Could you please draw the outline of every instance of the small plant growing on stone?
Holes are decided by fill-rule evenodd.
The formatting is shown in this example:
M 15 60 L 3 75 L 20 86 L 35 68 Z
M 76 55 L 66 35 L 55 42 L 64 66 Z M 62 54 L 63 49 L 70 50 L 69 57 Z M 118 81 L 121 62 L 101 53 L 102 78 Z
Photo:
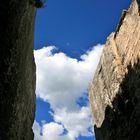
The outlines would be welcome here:
M 46 0 L 31 0 L 31 3 L 37 8 L 43 8 L 45 6 Z

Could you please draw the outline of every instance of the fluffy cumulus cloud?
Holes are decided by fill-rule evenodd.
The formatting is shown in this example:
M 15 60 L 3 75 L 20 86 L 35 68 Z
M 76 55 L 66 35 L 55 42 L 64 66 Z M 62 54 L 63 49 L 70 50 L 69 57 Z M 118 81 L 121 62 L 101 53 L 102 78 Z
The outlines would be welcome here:
M 70 139 L 68 135 L 62 135 L 64 130 L 64 127 L 60 124 L 53 122 L 46 124 L 45 124 L 41 127 L 35 120 L 33 127 L 34 132 L 35 136 L 34 140 L 73 140 L 71 139 Z M 42 128 L 42 134 L 40 133 L 41 131 Z
M 95 71 L 101 55 L 102 49 L 102 45 L 97 45 L 80 57 L 81 60 L 74 59 L 61 52 L 53 53 L 56 48 L 53 46 L 45 47 L 41 49 L 34 51 L 35 59 L 37 67 L 37 82 L 36 93 L 37 97 L 41 98 L 45 101 L 49 103 L 53 111 L 52 115 L 55 121 L 51 123 L 43 123 L 41 127 L 36 121 L 33 127 L 35 134 L 35 140 L 43 140 L 47 139 L 52 140 L 75 140 L 79 135 L 84 136 L 91 136 L 92 134 L 91 115 L 89 105 L 83 106 L 76 104 L 80 97 L 86 98 L 88 86 L 91 79 Z M 64 133 L 66 129 L 68 133 Z

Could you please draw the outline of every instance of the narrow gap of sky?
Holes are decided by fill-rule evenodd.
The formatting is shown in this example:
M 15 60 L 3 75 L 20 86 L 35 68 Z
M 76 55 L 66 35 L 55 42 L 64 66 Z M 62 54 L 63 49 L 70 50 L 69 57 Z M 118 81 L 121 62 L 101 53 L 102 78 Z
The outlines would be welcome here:
M 60 48 L 58 49 L 63 52 L 72 57 L 74 57 L 78 58 L 81 54 L 86 52 L 89 48 L 97 44 L 98 43 L 104 44 L 108 35 L 113 31 L 115 31 L 117 25 L 121 14 L 123 9 L 127 9 L 130 4 L 131 0 L 105 0 L 107 1 L 99 0 L 47 0 L 45 8 L 39 9 L 37 12 L 36 20 L 35 41 L 35 49 L 39 48 L 43 46 L 54 45 Z
M 63 124 L 56 122 L 54 116 L 62 115 L 56 111 L 61 108 L 65 114 L 65 107 L 54 107 L 54 105 L 61 101 L 55 101 L 62 99 L 60 98 L 68 99 L 72 97 L 65 97 L 65 93 L 69 92 L 71 94 L 76 93 L 82 91 L 84 96 L 80 96 L 76 101 L 77 106 L 72 106 L 74 109 L 68 112 L 70 116 L 72 112 L 76 114 L 79 110 L 79 114 L 88 110 L 87 106 L 89 105 L 87 91 L 81 90 L 82 84 L 87 88 L 88 84 L 84 83 L 90 78 L 87 78 L 90 74 L 86 70 L 85 66 L 81 65 L 93 64 L 88 60 L 89 54 L 81 61 L 80 56 L 85 53 L 94 46 L 98 44 L 104 44 L 108 36 L 111 32 L 115 31 L 117 25 L 123 9 L 127 9 L 131 2 L 131 0 L 66 0 L 47 0 L 45 7 L 37 10 L 36 20 L 35 27 L 35 50 L 40 49 L 45 46 L 56 46 L 58 50 L 55 50 L 58 52 L 57 56 L 51 52 L 53 49 L 51 47 L 45 50 L 35 52 L 35 56 L 37 67 L 37 77 L 40 81 L 37 80 L 37 99 L 36 116 L 35 120 L 40 126 L 45 123 L 47 123 L 44 128 L 35 127 L 35 132 L 39 129 L 51 128 L 52 124 L 57 130 L 54 134 L 51 130 L 47 130 L 55 135 L 55 133 L 59 134 L 58 129 L 63 126 L 64 132 L 63 131 L 64 136 L 62 140 L 72 140 L 67 137 L 68 130 L 64 126 Z M 93 140 L 96 138 L 92 136 L 79 136 L 74 140 Z M 43 138 L 38 134 L 35 140 L 43 140 Z M 59 97 L 57 92 L 58 90 L 62 91 L 62 95 L 63 97 Z M 60 140 L 59 137 L 54 136 L 51 140 Z M 82 78 L 85 79 L 80 82 L 74 83 L 78 78 L 78 80 Z M 44 51 L 48 52 L 48 56 L 43 56 Z M 59 59 L 62 60 L 63 64 L 58 64 Z M 72 87 L 66 82 L 68 79 Z M 70 125 L 65 119 L 65 124 Z M 46 96 L 49 100 L 50 97 L 50 101 L 46 100 Z M 84 68 L 83 70 L 79 70 L 79 68 Z M 64 64 L 67 60 L 68 64 Z M 49 93 L 55 94 L 53 96 Z M 83 75 L 88 73 L 89 75 Z M 77 90 L 75 86 L 75 85 L 77 85 Z M 55 97 L 51 99 L 51 96 Z M 74 116 L 78 118 L 78 115 Z M 69 90 L 63 88 L 65 87 Z M 71 133 L 73 131 L 70 129 Z M 94 58 L 96 55 L 93 55 Z M 63 55 L 67 55 L 67 57 Z M 81 77 L 79 77 L 80 73 Z M 98 54 L 98 48 L 97 51 Z M 77 133 L 80 134 L 80 132 Z

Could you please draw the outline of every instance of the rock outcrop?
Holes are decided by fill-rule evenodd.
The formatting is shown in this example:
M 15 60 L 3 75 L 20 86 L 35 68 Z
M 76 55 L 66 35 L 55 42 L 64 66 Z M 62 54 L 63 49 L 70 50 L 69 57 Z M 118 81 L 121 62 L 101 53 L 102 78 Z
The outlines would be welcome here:
M 104 47 L 102 55 L 94 77 L 89 90 L 90 94 L 90 98 L 91 106 L 93 113 L 94 126 L 95 130 L 96 139 L 99 140 L 140 140 L 140 12 L 139 7 L 140 0 L 133 0 L 132 4 L 128 10 L 123 12 L 120 22 L 115 33 L 113 33 L 108 37 L 107 42 Z
M 34 32 L 35 9 L 29 2 L 29 0 L 4 0 L 6 1 L 1 1 L 0 6 L 0 140 L 33 140 L 33 136 L 32 125 L 34 120 L 35 108 L 35 66 L 33 54 Z

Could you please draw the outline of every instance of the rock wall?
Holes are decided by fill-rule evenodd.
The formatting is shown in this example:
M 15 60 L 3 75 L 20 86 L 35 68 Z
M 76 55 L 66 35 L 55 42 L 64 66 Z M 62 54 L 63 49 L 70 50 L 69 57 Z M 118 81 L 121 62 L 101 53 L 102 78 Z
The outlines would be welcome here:
M 35 14 L 35 10 L 34 6 L 29 3 L 29 0 L 5 0 L 0 3 L 0 140 L 33 140 L 32 123 L 33 125 L 35 110 L 35 66 L 33 54 L 34 24 Z
M 104 47 L 102 55 L 94 77 L 89 90 L 90 94 L 90 99 L 93 116 L 94 126 L 95 130 L 96 140 L 140 140 L 140 12 L 139 7 L 140 0 L 133 0 L 131 6 L 127 11 L 123 11 L 123 13 L 118 26 L 115 33 L 113 33 L 108 37 L 107 42 Z

